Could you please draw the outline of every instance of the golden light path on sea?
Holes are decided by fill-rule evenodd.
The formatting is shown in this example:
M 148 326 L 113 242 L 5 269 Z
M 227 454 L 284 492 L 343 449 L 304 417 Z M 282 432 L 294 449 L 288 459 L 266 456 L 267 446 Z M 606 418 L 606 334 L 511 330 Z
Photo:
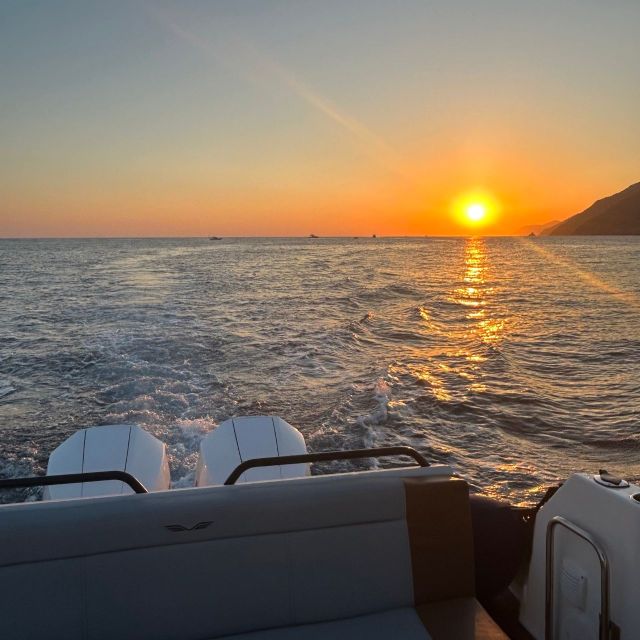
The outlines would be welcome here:
M 534 239 L 517 238 L 527 249 L 540 255 L 550 262 L 567 270 L 590 286 L 606 293 L 635 309 L 640 311 L 640 297 L 636 294 L 632 292 L 624 290 L 619 287 L 608 282 L 601 277 L 586 269 L 577 265 L 576 263 L 559 255 L 550 249 L 541 245 Z

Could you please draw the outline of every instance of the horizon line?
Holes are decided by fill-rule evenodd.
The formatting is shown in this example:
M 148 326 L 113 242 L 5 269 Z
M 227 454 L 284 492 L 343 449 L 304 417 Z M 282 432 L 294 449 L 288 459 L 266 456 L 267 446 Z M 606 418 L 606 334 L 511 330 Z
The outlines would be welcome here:
M 386 235 L 375 234 L 369 235 L 357 235 L 349 234 L 316 236 L 304 235 L 241 235 L 215 236 L 216 240 L 261 239 L 307 239 L 311 240 L 334 239 L 392 239 L 415 238 L 425 239 L 434 238 L 458 238 L 481 237 L 493 238 L 504 237 L 530 237 L 529 234 L 490 234 L 470 233 L 468 234 L 420 234 Z M 57 236 L 53 235 L 39 236 L 0 236 L 0 240 L 121 240 L 128 239 L 132 240 L 139 239 L 194 239 L 211 240 L 211 236 L 205 235 L 167 235 L 147 236 L 143 235 L 119 236 L 80 236 Z M 541 236 L 535 235 L 535 237 L 551 237 L 549 236 Z
M 492 234 L 470 233 L 451 235 L 443 235 L 435 234 L 411 235 L 371 235 L 363 236 L 349 235 L 330 236 L 332 235 L 311 237 L 307 235 L 301 236 L 217 236 L 217 240 L 212 240 L 207 236 L 0 236 L 0 241 L 19 240 L 208 240 L 212 242 L 223 240 L 388 240 L 417 239 L 428 240 L 432 238 L 523 238 L 531 237 L 527 234 Z M 534 237 L 552 237 L 550 236 L 539 236 Z

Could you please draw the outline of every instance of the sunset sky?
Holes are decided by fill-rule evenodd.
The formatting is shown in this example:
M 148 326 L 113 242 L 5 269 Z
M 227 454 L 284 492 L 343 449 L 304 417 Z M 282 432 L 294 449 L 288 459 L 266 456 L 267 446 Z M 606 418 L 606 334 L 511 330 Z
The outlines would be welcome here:
M 640 180 L 640 2 L 636 0 L 477 1 L 377 0 L 235 0 L 211 2 L 85 2 L 2 0 L 0 8 L 0 236 L 82 236 L 307 235 L 512 234 L 526 225 L 564 218 L 585 208 L 595 200 Z

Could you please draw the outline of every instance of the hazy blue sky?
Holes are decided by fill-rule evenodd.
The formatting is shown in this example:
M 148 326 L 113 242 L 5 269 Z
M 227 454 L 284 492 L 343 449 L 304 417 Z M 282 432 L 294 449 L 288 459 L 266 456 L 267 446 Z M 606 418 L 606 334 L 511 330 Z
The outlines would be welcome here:
M 413 0 L 320 1 L 92 2 L 0 0 L 0 235 L 110 235 L 362 233 L 454 233 L 460 230 L 449 207 L 460 194 L 481 192 L 497 204 L 493 231 L 510 233 L 523 224 L 571 215 L 597 198 L 640 179 L 640 0 L 530 1 L 502 0 L 433 2 Z

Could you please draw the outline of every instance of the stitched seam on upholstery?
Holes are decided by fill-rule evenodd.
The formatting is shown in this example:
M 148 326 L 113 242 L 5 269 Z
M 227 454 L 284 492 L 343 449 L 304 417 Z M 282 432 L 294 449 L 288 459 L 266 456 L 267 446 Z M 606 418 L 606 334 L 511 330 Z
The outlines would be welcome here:
M 412 557 L 411 542 L 409 530 L 409 526 L 407 520 L 406 489 L 405 491 L 403 486 L 403 504 L 404 516 L 402 520 L 404 525 L 405 544 L 406 554 L 406 561 L 409 568 L 407 579 L 409 582 L 409 591 L 411 599 L 415 607 L 415 593 L 413 572 L 414 570 Z
M 404 480 L 402 480 L 402 498 L 401 502 L 402 508 L 401 515 L 401 519 L 404 523 L 404 530 L 406 545 L 406 559 L 409 570 L 407 578 L 409 582 L 409 591 L 411 600 L 415 605 L 415 595 L 413 575 L 413 567 L 411 547 L 411 542 L 407 517 L 407 495 Z
M 85 556 L 80 559 L 81 583 L 81 637 L 88 640 L 89 634 L 88 612 L 87 593 L 87 567 L 86 569 L 87 559 Z
M 247 535 L 231 535 L 212 538 L 204 538 L 197 540 L 189 540 L 125 547 L 105 551 L 91 552 L 84 554 L 78 554 L 66 556 L 61 556 L 4 564 L 0 565 L 0 568 L 25 565 L 30 565 L 63 560 L 94 557 L 112 554 L 186 545 L 237 539 L 238 540 L 256 538 L 264 536 L 273 536 L 314 531 L 320 531 L 388 523 L 401 522 L 399 518 L 391 518 L 335 525 L 326 527 L 314 527 L 297 529 L 293 531 L 287 529 Z
M 295 601 L 293 591 L 293 566 L 291 548 L 291 532 L 284 535 L 285 552 L 287 565 L 287 587 L 289 599 L 288 606 L 289 604 L 289 619 L 292 624 L 297 624 L 297 612 L 295 606 Z

